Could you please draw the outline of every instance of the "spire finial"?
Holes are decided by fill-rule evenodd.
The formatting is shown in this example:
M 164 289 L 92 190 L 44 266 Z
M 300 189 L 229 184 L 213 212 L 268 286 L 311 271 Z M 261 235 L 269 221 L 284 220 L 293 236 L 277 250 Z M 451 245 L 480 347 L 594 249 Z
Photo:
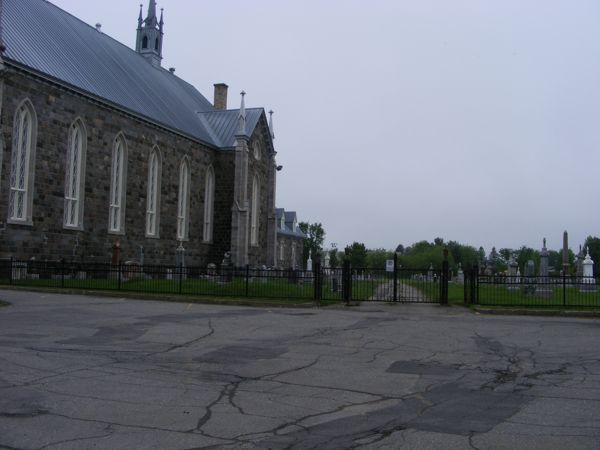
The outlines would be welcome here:
M 245 97 L 246 93 L 247 92 L 243 91 L 240 93 L 241 97 L 241 103 L 239 117 L 239 124 L 240 122 L 239 133 L 241 135 L 246 135 L 246 118 L 245 101 Z
M 267 113 L 269 113 L 269 127 L 272 140 L 276 139 L 275 138 L 273 122 L 273 116 L 274 112 L 275 111 L 271 110 Z
M 138 20 L 138 28 L 141 28 L 143 23 L 143 17 L 142 12 L 143 8 L 143 4 L 140 4 L 140 10 Z
M 159 25 L 159 30 L 162 34 L 163 30 L 164 21 L 163 18 L 164 8 L 161 8 L 160 11 L 161 11 Z

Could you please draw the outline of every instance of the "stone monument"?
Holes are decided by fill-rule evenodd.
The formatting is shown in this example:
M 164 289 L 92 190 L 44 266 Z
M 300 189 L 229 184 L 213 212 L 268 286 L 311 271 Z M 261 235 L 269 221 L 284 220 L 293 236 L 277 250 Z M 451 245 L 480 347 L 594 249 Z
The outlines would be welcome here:
M 524 268 L 524 273 L 525 277 L 524 278 L 523 293 L 533 295 L 536 291 L 535 265 L 533 260 L 528 260 Z
M 519 271 L 518 264 L 515 259 L 514 254 L 511 254 L 510 259 L 508 265 L 508 278 L 507 282 L 508 286 L 507 285 L 508 290 L 514 290 L 518 289 L 518 285 L 520 284 L 520 275 Z
M 312 250 L 309 250 L 309 256 L 307 262 L 306 270 L 309 272 L 312 272 L 313 268 L 312 269 L 313 264 L 312 255 Z
M 459 263 L 458 266 L 456 281 L 460 284 L 464 284 L 464 273 L 462 269 L 461 263 Z
M 581 244 L 579 247 L 579 251 L 576 257 L 576 276 L 579 277 L 583 277 L 583 262 L 585 258 L 585 257 Z
M 580 292 L 596 292 L 596 287 L 594 275 L 594 262 L 591 258 L 589 254 L 589 246 L 586 250 L 586 255 L 584 260 L 582 264 L 583 268 L 583 277 L 581 282 Z
M 551 296 L 552 290 L 549 284 L 549 253 L 546 246 L 546 237 L 543 240 L 543 245 L 542 249 L 540 253 L 540 262 L 538 284 L 536 291 L 536 294 L 540 296 L 547 297 Z

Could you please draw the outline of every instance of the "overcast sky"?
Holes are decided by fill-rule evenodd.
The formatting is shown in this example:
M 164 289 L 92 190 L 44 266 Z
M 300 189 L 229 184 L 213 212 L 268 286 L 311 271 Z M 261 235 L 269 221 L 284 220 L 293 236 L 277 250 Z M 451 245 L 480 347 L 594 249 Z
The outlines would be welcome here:
M 240 90 L 247 91 L 247 105 L 274 109 L 277 161 L 285 167 L 278 177 L 277 206 L 297 211 L 300 220 L 324 224 L 327 246 L 334 241 L 340 247 L 357 240 L 372 248 L 389 248 L 441 237 L 487 249 L 526 245 L 539 248 L 545 236 L 551 249 L 561 248 L 563 230 L 570 232 L 570 247 L 575 248 L 589 235 L 600 235 L 600 12 L 600 1 L 587 0 L 436 0 L 304 0 L 297 2 L 277 0 L 164 0 L 157 5 L 165 9 L 164 67 L 176 67 L 176 74 L 191 83 L 212 102 L 213 83 L 224 82 L 230 86 L 229 108 L 238 108 Z M 51 0 L 59 6 L 92 25 L 100 21 L 104 32 L 133 48 L 140 0 Z M 149 1 L 144 0 L 144 18 Z

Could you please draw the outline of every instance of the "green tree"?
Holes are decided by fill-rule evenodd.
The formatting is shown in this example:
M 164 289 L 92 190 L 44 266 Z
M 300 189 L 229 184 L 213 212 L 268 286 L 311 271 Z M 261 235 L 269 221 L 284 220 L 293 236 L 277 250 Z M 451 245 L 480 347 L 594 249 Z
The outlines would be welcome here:
M 330 261 L 330 267 L 332 268 L 336 268 L 340 266 L 340 261 L 338 257 L 338 253 L 337 249 L 333 249 L 329 251 Z
M 535 265 L 536 271 L 538 270 L 540 261 L 540 256 L 538 251 L 532 248 L 526 246 L 522 246 L 517 252 L 517 262 L 522 274 L 524 274 L 526 265 L 529 260 L 533 260 Z
M 311 252 L 314 257 L 321 252 L 326 233 L 323 228 L 321 223 L 314 223 L 310 224 L 307 222 L 300 222 L 298 226 L 305 235 L 303 253 L 303 259 L 304 267 L 306 267 L 306 263 Z
M 366 268 L 367 251 L 365 245 L 362 243 L 355 242 L 350 246 L 346 246 L 346 255 L 350 262 L 351 266 L 355 268 Z
M 393 258 L 394 253 L 391 251 L 379 248 L 381 249 L 371 249 L 367 250 L 366 259 L 366 267 L 373 269 L 379 269 L 383 270 L 386 266 L 386 261 Z

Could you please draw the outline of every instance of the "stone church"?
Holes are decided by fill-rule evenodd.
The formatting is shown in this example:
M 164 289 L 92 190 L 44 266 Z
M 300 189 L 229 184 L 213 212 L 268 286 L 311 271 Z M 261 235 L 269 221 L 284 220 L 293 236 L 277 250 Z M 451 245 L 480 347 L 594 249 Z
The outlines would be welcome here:
M 161 66 L 164 31 L 163 13 L 157 14 L 156 1 L 150 0 L 145 19 L 140 8 L 135 51 L 103 33 L 99 24 L 94 28 L 45 0 L 0 0 L 0 150 L 0 258 L 110 262 L 114 245 L 121 245 L 121 260 L 138 260 L 143 256 L 145 264 L 175 264 L 177 249 L 183 247 L 186 265 L 220 264 L 225 252 L 231 251 L 232 264 L 276 267 L 282 261 L 277 248 L 278 225 L 275 204 L 276 166 L 271 119 L 262 108 L 244 108 L 244 92 L 235 102 L 240 109 L 227 109 L 227 84 L 214 84 L 214 99 L 212 103 L 186 81 Z

